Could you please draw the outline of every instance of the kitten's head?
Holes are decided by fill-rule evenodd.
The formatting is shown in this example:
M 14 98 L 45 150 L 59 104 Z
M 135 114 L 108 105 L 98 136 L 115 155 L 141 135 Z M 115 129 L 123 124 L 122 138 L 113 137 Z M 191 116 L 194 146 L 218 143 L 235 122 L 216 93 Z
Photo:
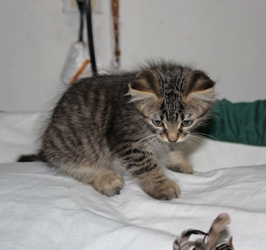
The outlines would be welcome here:
M 186 140 L 192 132 L 206 121 L 210 113 L 210 109 L 214 101 L 214 83 L 203 71 L 195 70 L 175 64 L 164 63 L 159 65 L 152 65 L 148 68 L 143 70 L 137 75 L 135 80 L 129 84 L 129 93 L 131 96 L 131 102 L 134 102 L 136 106 L 147 122 L 150 126 L 152 132 L 157 134 L 159 139 L 166 142 L 180 142 Z

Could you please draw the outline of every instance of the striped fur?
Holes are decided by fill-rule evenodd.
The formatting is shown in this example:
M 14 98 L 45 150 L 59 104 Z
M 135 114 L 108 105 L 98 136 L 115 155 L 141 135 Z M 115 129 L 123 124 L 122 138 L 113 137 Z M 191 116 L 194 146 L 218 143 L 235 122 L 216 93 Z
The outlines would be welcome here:
M 192 173 L 192 166 L 185 161 L 182 152 L 177 152 L 177 143 L 188 139 L 191 133 L 207 119 L 214 99 L 213 92 L 214 84 L 204 72 L 195 70 L 172 63 L 161 62 L 157 64 L 152 63 L 137 71 L 112 75 L 105 75 L 82 79 L 69 88 L 64 94 L 54 109 L 49 124 L 42 137 L 42 143 L 40 153 L 41 159 L 57 169 L 85 183 L 90 184 L 99 192 L 108 196 L 118 194 L 124 185 L 121 170 L 126 172 L 135 179 L 146 193 L 156 199 L 171 199 L 179 196 L 180 190 L 175 182 L 167 178 L 162 169 L 162 165 L 166 165 L 172 170 L 187 173 Z M 119 161 L 121 167 L 117 170 L 115 162 Z

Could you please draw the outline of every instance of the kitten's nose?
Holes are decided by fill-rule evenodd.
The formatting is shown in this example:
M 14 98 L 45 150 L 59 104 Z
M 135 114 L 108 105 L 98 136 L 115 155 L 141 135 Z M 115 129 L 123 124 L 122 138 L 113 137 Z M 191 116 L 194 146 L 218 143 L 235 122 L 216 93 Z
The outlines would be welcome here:
M 169 142 L 176 142 L 178 138 L 178 137 L 176 133 L 168 133 L 168 138 Z

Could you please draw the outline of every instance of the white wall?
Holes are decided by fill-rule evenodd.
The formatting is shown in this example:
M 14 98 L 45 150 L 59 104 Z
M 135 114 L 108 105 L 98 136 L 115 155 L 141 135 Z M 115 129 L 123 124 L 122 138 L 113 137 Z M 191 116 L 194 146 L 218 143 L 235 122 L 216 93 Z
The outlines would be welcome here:
M 33 110 L 40 110 L 47 107 L 50 99 L 62 92 L 63 85 L 60 81 L 60 76 L 70 45 L 78 39 L 79 16 L 78 11 L 65 13 L 63 11 L 63 0 L 0 0 L 0 59 L 0 110 L 10 111 Z M 102 4 L 102 15 L 95 15 L 93 20 L 95 36 L 95 48 L 97 52 L 97 59 L 104 64 L 109 64 L 111 57 L 109 52 L 111 48 L 110 35 L 110 17 L 109 4 Z
M 211 77 L 217 81 L 218 98 L 226 98 L 232 101 L 251 101 L 259 99 L 266 99 L 266 82 L 264 78 L 266 67 L 266 0 L 260 0 L 160 0 L 120 0 L 121 4 L 120 14 L 121 56 L 122 68 L 129 69 L 136 64 L 148 58 L 162 57 L 186 63 L 190 63 L 208 72 Z M 0 89 L 0 110 L 13 111 L 43 109 L 48 101 L 60 91 L 62 85 L 59 78 L 70 44 L 76 40 L 78 25 L 78 13 L 62 13 L 62 0 L 0 0 L 0 56 L 1 60 L 0 73 L 1 78 Z M 97 62 L 109 68 L 112 55 L 110 12 L 110 0 L 102 0 L 101 13 L 93 16 L 94 31 Z

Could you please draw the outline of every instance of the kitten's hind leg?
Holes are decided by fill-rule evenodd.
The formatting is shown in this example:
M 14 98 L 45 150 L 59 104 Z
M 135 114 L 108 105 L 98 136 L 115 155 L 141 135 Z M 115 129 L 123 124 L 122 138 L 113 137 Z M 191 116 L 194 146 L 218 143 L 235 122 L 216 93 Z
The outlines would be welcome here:
M 193 168 L 191 164 L 186 161 L 181 151 L 170 151 L 166 156 L 163 161 L 168 169 L 169 169 L 173 171 L 182 173 L 191 174 L 193 173 Z

